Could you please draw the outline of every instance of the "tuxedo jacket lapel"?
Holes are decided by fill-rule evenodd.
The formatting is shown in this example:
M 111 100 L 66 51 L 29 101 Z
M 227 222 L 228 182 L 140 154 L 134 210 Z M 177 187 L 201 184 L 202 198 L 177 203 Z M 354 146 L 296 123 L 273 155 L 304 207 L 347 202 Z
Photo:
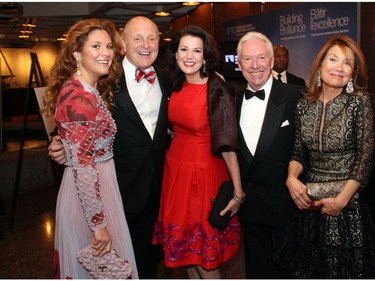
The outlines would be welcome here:
M 287 104 L 280 99 L 281 95 L 280 90 L 276 83 L 273 82 L 270 95 L 261 131 L 253 161 L 252 165 L 256 165 L 261 162 L 264 157 L 269 149 L 281 125 L 284 112 L 286 105 Z
M 135 106 L 131 99 L 127 86 L 125 76 L 123 71 L 121 75 L 120 82 L 120 87 L 119 91 L 115 94 L 115 98 L 117 102 L 117 106 L 121 107 L 121 108 L 129 117 L 132 121 L 136 123 L 139 128 L 144 128 L 142 129 L 146 134 L 150 135 L 149 134 L 141 119 Z
M 242 130 L 240 125 L 238 125 L 238 140 L 240 153 L 241 153 L 248 163 L 249 165 L 252 163 L 253 157 L 252 153 L 249 150 L 244 138 Z M 237 120 L 239 121 L 240 119 L 244 93 L 245 88 L 238 92 L 237 97 Z
M 170 88 L 166 85 L 169 85 L 164 76 L 162 74 L 161 76 L 161 71 L 158 71 L 158 67 L 154 66 L 155 70 L 156 70 L 159 83 L 159 84 L 161 88 L 162 94 L 160 106 L 159 113 L 155 130 L 153 140 L 154 140 L 161 134 L 166 134 L 165 129 L 164 130 L 165 126 L 161 123 L 166 122 L 166 121 L 168 117 L 168 104 L 170 93 Z

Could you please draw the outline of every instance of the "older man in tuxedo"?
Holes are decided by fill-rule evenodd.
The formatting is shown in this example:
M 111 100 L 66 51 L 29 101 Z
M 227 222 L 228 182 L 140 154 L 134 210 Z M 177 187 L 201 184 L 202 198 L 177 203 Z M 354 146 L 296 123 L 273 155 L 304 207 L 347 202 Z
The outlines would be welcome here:
M 281 83 L 272 77 L 271 72 L 274 64 L 273 49 L 272 44 L 266 36 L 257 32 L 249 32 L 240 39 L 237 50 L 239 68 L 247 82 L 247 87 L 238 91 L 239 149 L 238 156 L 243 187 L 246 194 L 246 201 L 242 204 L 240 212 L 240 220 L 244 235 L 246 278 L 285 278 L 289 277 L 274 261 L 272 257 L 278 242 L 296 209 L 285 184 L 287 176 L 287 171 L 294 138 L 294 114 L 296 103 L 301 94 L 301 87 L 296 85 Z

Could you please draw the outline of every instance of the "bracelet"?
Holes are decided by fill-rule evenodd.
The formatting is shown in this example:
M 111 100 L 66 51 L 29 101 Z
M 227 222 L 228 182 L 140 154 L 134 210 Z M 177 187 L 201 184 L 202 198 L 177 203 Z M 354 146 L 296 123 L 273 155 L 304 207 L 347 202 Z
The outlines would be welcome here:
M 239 197 L 234 191 L 233 193 L 233 198 L 236 202 L 241 204 L 242 203 L 245 201 L 245 196 L 247 195 L 242 196 L 244 197 Z

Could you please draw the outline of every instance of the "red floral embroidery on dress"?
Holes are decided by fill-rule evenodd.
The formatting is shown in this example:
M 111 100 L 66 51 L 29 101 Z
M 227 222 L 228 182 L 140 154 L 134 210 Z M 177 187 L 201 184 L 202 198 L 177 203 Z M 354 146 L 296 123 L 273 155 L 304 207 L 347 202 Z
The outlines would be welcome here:
M 94 230 L 103 228 L 107 224 L 101 196 L 100 182 L 98 176 L 98 172 L 96 168 L 96 163 L 107 160 L 113 157 L 112 145 L 116 129 L 115 124 L 109 112 L 106 108 L 100 97 L 98 92 L 93 88 L 82 83 L 76 79 L 70 79 L 64 85 L 59 95 L 57 103 L 55 120 L 64 145 L 67 159 L 67 164 L 73 167 L 74 176 L 78 195 L 81 201 L 89 227 Z
M 240 239 L 239 222 L 230 222 L 228 226 L 222 231 L 215 229 L 213 234 L 210 235 L 204 228 L 201 223 L 196 223 L 183 230 L 178 225 L 167 225 L 163 227 L 163 224 L 158 220 L 155 225 L 153 236 L 153 240 L 163 245 L 164 253 L 169 261 L 173 262 L 185 259 L 188 253 L 192 253 L 202 257 L 202 264 L 213 262 L 221 258 L 225 247 L 233 246 L 240 243 Z M 221 232 L 218 236 L 216 232 Z M 183 233 L 183 237 L 181 237 L 181 233 Z
M 59 257 L 59 253 L 57 249 L 55 249 L 54 252 L 54 279 L 61 279 L 60 264 Z

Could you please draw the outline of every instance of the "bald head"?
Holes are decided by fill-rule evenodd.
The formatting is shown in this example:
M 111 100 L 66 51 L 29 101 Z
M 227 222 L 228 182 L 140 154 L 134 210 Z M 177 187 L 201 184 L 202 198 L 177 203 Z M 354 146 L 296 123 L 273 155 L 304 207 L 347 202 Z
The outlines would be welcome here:
M 157 26 L 154 22 L 147 18 L 142 16 L 138 16 L 129 20 L 126 24 L 124 28 L 123 35 L 123 48 L 126 56 L 130 63 L 132 63 L 135 67 L 139 67 L 143 69 L 147 69 L 153 64 L 156 59 L 158 54 L 159 42 L 159 32 Z

